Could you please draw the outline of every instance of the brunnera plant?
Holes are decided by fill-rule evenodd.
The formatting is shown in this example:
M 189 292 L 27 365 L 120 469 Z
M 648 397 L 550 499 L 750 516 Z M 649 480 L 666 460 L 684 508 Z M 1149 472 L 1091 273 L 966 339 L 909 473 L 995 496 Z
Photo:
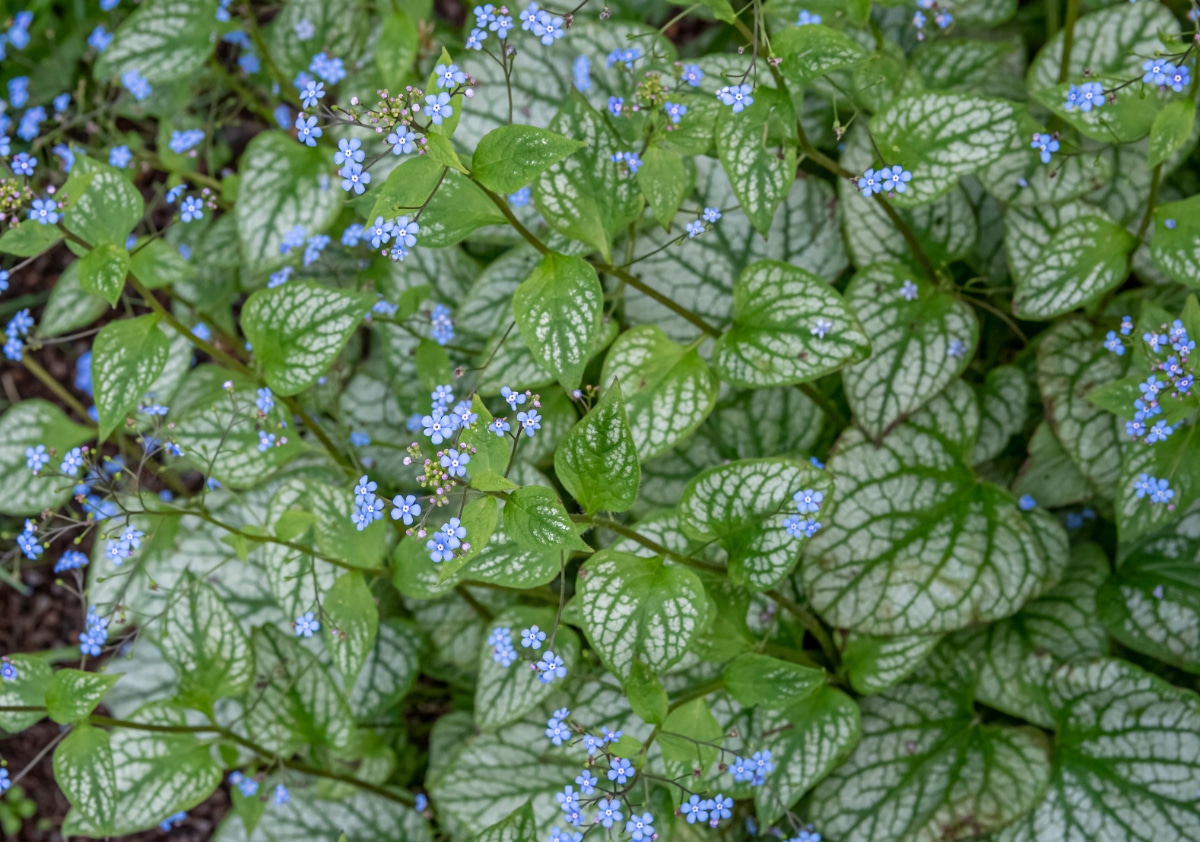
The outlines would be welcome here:
M 30 567 L 52 567 L 78 635 L 78 654 L 7 651 L 0 666 L 0 730 L 15 735 L 47 717 L 62 727 L 46 750 L 69 808 L 61 834 L 100 838 L 178 826 L 222 785 L 233 801 L 215 839 L 496 842 L 618 840 L 1173 842 L 1200 839 L 1200 396 L 1194 378 L 1200 307 L 1200 202 L 1195 3 L 1112 0 L 720 0 L 434 7 L 428 0 L 104 0 L 13 9 L 0 42 L 5 94 L 0 136 L 8 404 L 0 417 L 4 587 L 20 588 Z M 7 805 L 37 757 L 16 757 L 0 742 Z

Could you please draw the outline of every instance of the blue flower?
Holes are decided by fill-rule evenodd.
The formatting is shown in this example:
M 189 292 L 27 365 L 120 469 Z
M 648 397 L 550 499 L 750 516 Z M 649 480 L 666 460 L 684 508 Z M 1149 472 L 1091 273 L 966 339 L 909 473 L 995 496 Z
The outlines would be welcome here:
M 818 338 L 822 339 L 833 329 L 833 323 L 829 320 L 819 316 L 815 321 L 814 326 L 810 328 L 810 334 Z
M 535 431 L 540 429 L 541 416 L 535 409 L 528 412 L 518 412 L 516 417 L 526 435 L 531 438 L 535 435 Z
M 595 792 L 595 787 L 599 779 L 593 775 L 585 768 L 575 780 L 576 784 L 580 787 L 581 794 L 586 796 L 591 795 Z
M 1041 133 L 1034 133 L 1030 147 L 1039 151 L 1041 161 L 1045 164 L 1050 164 L 1052 153 L 1059 151 L 1060 147 L 1059 141 L 1049 134 Z
M 706 229 L 703 223 L 698 220 L 694 220 L 686 224 L 685 228 L 688 238 L 692 239 L 704 233 Z
M 114 36 L 107 32 L 103 24 L 96 26 L 87 39 L 87 44 L 101 54 L 112 42 Z
M 488 29 L 496 32 L 498 37 L 502 40 L 506 39 L 509 31 L 514 27 L 514 23 L 513 18 L 509 15 L 503 14 L 494 16 L 494 18 L 489 24 Z
M 171 815 L 160 823 L 160 829 L 165 833 L 182 824 L 187 819 L 187 812 L 180 811 Z
M 964 356 L 967 351 L 967 345 L 961 340 L 957 339 L 953 339 L 948 343 L 947 350 L 947 358 L 958 358 Z
M 555 825 L 551 830 L 548 842 L 582 842 L 583 838 L 583 833 L 566 830 L 562 830 Z
M 466 466 L 470 461 L 470 456 L 465 450 L 461 453 L 456 450 L 449 450 L 441 457 L 440 464 L 446 471 L 449 477 L 466 477 Z
M 722 794 L 718 793 L 716 797 L 707 802 L 710 817 L 709 820 L 710 826 L 715 828 L 721 820 L 728 820 L 732 815 L 733 799 Z M 810 842 L 820 842 L 819 834 L 815 839 L 810 840 Z
M 631 151 L 629 152 L 618 152 L 613 154 L 611 159 L 615 163 L 624 163 L 627 174 L 636 174 L 642 164 L 639 153 Z
M 545 735 L 551 742 L 554 746 L 561 746 L 564 740 L 570 739 L 570 730 L 559 718 L 552 718 L 548 720 Z
M 562 792 L 556 793 L 556 799 L 563 811 L 569 811 L 575 808 L 579 805 L 578 795 L 570 785 L 565 785 Z
M 542 656 L 542 659 L 536 663 L 536 667 L 539 673 L 539 679 L 543 684 L 548 684 L 557 678 L 563 678 L 568 673 L 563 664 L 563 659 L 557 656 L 551 651 L 547 650 Z
M 319 621 L 314 618 L 314 613 L 310 611 L 298 617 L 293 622 L 293 627 L 297 637 L 304 636 L 302 637 L 311 638 L 314 632 L 318 631 L 321 626 Z
M 527 648 L 540 649 L 542 642 L 546 640 L 547 636 L 545 632 L 539 629 L 536 624 L 521 631 L 521 644 L 523 648 Z
M 25 452 L 27 468 L 35 475 L 49 462 L 50 457 L 43 444 L 39 444 L 34 447 L 27 447 Z
M 483 27 L 495 19 L 494 12 L 495 8 L 493 4 L 490 3 L 474 7 L 473 13 L 476 17 L 476 26 Z
M 1089 112 L 1094 108 L 1102 107 L 1106 102 L 1103 86 L 1097 82 L 1085 82 L 1078 86 L 1072 85 L 1068 91 L 1064 109 L 1069 111 L 1077 108 L 1084 113 Z
M 707 821 L 708 817 L 707 806 L 707 801 L 702 802 L 698 795 L 692 795 L 689 799 L 681 804 L 679 808 L 679 814 L 684 817 L 688 824 L 693 824 L 698 821 L 702 822 Z
M 349 247 L 357 246 L 363 237 L 365 228 L 360 224 L 354 223 L 346 228 L 343 232 L 340 240 L 342 245 Z
M 592 86 L 590 75 L 590 71 L 591 63 L 589 57 L 581 54 L 576 59 L 573 64 L 573 75 L 574 79 L 573 83 L 577 91 L 584 92 L 590 90 Z
M 692 87 L 698 87 L 705 75 L 701 68 L 695 64 L 685 64 L 682 69 L 682 80 Z
M 531 2 L 523 12 L 519 16 L 522 22 L 522 30 L 531 31 L 536 24 L 539 12 L 539 5 L 535 2 Z
M 532 27 L 533 34 L 540 38 L 542 45 L 551 46 L 555 40 L 563 37 L 565 32 L 563 18 L 541 10 L 537 15 L 536 21 Z
M 810 489 L 805 489 L 794 493 L 793 498 L 797 511 L 802 514 L 814 513 L 818 511 L 824 499 L 824 493 Z
M 406 526 L 411 526 L 415 517 L 419 517 L 422 512 L 422 508 L 414 495 L 403 496 L 398 495 L 392 498 L 393 507 L 391 515 L 393 520 L 402 520 Z
M 584 734 L 581 740 L 581 744 L 587 752 L 589 756 L 594 756 L 597 751 L 604 746 L 604 742 L 603 738 L 599 738 L 589 734 Z
M 1026 495 L 1022 495 L 1018 501 L 1018 507 L 1023 511 L 1032 511 L 1037 505 L 1033 497 Z
M 341 187 L 346 192 L 353 192 L 357 195 L 361 195 L 371 180 L 371 173 L 364 171 L 361 165 L 353 162 L 348 162 L 337 172 L 342 178 Z
M 1135 419 L 1126 422 L 1126 433 L 1134 438 L 1139 438 L 1145 434 L 1146 427 L 1143 419 L 1139 417 L 1135 417 Z
M 290 794 L 286 786 L 280 783 L 276 785 L 272 798 L 274 806 L 282 806 L 290 803 Z
M 38 162 L 37 158 L 32 156 L 26 152 L 21 152 L 14 157 L 10 165 L 12 170 L 16 175 L 29 177 L 33 176 Z
M 304 42 L 310 40 L 315 34 L 315 27 L 309 19 L 305 17 L 294 25 L 293 30 L 298 41 Z
M 197 198 L 188 196 L 184 199 L 180 208 L 180 218 L 185 223 L 203 218 L 203 204 L 201 200 Z
M 268 288 L 274 288 L 287 282 L 294 271 L 294 267 L 290 265 L 283 267 L 276 272 L 269 275 Z
M 1167 79 L 1168 69 L 1173 67 L 1172 63 L 1155 58 L 1145 60 L 1143 67 L 1144 74 L 1142 78 L 1143 83 L 1156 85 L 1161 87 L 1167 85 Z
M 531 188 L 526 186 L 507 196 L 508 203 L 513 207 L 523 207 L 529 204 L 531 196 Z
M 1184 87 L 1190 85 L 1190 70 L 1185 66 L 1174 67 L 1167 73 L 1167 86 L 1177 93 L 1182 92 Z
M 610 96 L 608 102 L 607 107 L 611 115 L 616 117 L 620 117 L 623 109 L 624 101 L 623 97 Z
M 882 169 L 878 175 L 873 168 L 868 168 L 864 173 L 857 181 L 857 188 L 861 193 L 862 196 L 868 198 L 873 194 L 881 192 L 883 185 L 883 173 Z
M 57 223 L 60 215 L 56 212 L 58 207 L 57 202 L 47 196 L 47 198 L 33 201 L 32 208 L 29 212 L 29 220 L 35 220 L 43 225 L 52 225 Z
M 1174 490 L 1170 489 L 1168 480 L 1164 479 L 1156 479 L 1154 487 L 1150 493 L 1150 501 L 1152 504 L 1161 503 L 1168 503 L 1175 495 Z
M 305 109 L 313 108 L 318 104 L 319 100 L 325 97 L 324 81 L 309 80 L 300 95 L 301 103 Z
M 432 535 L 426 544 L 426 548 L 429 552 L 431 560 L 435 563 L 441 563 L 453 559 L 455 547 L 451 546 L 450 537 L 439 531 Z
M 607 774 L 608 779 L 622 785 L 635 776 L 630 760 L 621 758 L 614 758 L 611 763 L 611 767 Z
M 886 166 L 880 169 L 876 175 L 882 182 L 884 187 L 891 192 L 896 192 L 903 193 L 907 191 L 907 182 L 911 181 L 912 177 L 912 172 L 903 169 L 900 165 L 893 165 L 890 169 Z
M 1115 331 L 1109 330 L 1102 347 L 1121 357 L 1125 352 L 1125 347 L 1120 338 Z
M 654 817 L 648 812 L 642 814 L 639 818 L 635 813 L 626 824 L 626 832 L 631 834 L 631 839 L 635 842 L 643 842 L 643 840 L 652 840 L 656 838 L 655 831 L 653 825 Z
M 168 145 L 171 151 L 177 154 L 183 154 L 196 146 L 204 140 L 205 135 L 204 131 L 197 129 L 181 131 L 174 131 Z
M 511 430 L 511 426 L 504 417 L 498 417 L 488 424 L 487 429 L 499 438 L 503 438 L 506 433 Z
M 466 537 L 467 531 L 465 527 L 461 525 L 460 519 L 456 517 L 451 517 L 447 523 L 442 526 L 439 532 L 446 538 L 451 548 L 456 549 L 461 545 L 461 539 Z
M 596 818 L 599 823 L 607 829 L 612 827 L 614 823 L 620 822 L 624 817 L 622 812 L 618 809 L 620 802 L 615 801 L 609 798 L 597 806 L 597 813 Z
M 1159 419 L 1150 427 L 1145 439 L 1146 444 L 1152 444 L 1165 440 L 1174 432 L 1174 428 L 1168 425 L 1164 419 Z
M 335 164 L 341 165 L 347 162 L 360 163 L 364 161 L 365 153 L 362 149 L 362 142 L 357 138 L 344 138 L 338 141 L 338 150 L 334 155 L 333 159 Z
M 411 154 L 416 148 L 417 135 L 408 128 L 401 126 L 397 126 L 395 130 L 387 135 L 385 142 L 391 146 L 392 154 L 398 156 L 404 154 Z
M 751 85 L 746 84 L 726 86 L 718 90 L 716 95 L 723 104 L 731 107 L 733 113 L 739 113 L 754 102 Z
M 822 23 L 822 17 L 818 14 L 811 13 L 806 10 L 801 10 L 798 17 L 797 26 L 813 25 Z
M 664 110 L 672 124 L 679 124 L 682 116 L 686 115 L 688 110 L 686 105 L 678 104 L 667 101 L 664 105 Z
M 455 85 L 464 83 L 467 75 L 454 64 L 438 64 L 435 68 L 436 81 L 437 87 L 445 89 L 452 89 Z
M 482 50 L 482 41 L 486 40 L 488 36 L 487 31 L 475 28 L 470 33 L 465 43 L 465 48 L 469 50 Z
M 434 306 L 431 312 L 431 337 L 440 345 L 446 345 L 455 337 L 454 325 L 450 309 L 444 305 L 439 303 Z
M 323 51 L 313 57 L 308 70 L 331 84 L 336 84 L 346 77 L 346 73 L 343 61 L 339 58 L 328 57 Z
M 323 133 L 322 129 L 317 126 L 317 118 L 314 116 L 307 117 L 303 114 L 299 114 L 296 118 L 294 126 L 298 132 L 297 139 L 301 142 L 310 147 L 316 147 L 316 138 L 321 137 Z
M 427 796 L 419 792 L 415 797 L 414 809 L 419 813 L 424 813 L 428 806 L 428 800 Z
M 383 216 L 377 216 L 375 221 L 369 228 L 366 233 L 373 248 L 379 248 L 390 241 L 394 225 L 391 221 L 384 220 Z
M 426 104 L 424 110 L 425 115 L 430 118 L 435 125 L 441 125 L 444 119 L 453 116 L 453 107 L 449 104 L 451 99 L 448 93 L 442 92 L 436 95 L 430 94 L 425 97 Z
M 109 165 L 121 169 L 125 168 L 132 162 L 132 153 L 127 145 L 119 145 L 110 150 L 109 157 Z
M 5 657 L 2 663 L 0 663 L 0 679 L 7 681 L 16 681 L 19 677 L 19 672 L 14 664 Z M 0 792 L 7 790 L 10 785 L 8 778 L 8 770 L 0 767 Z
M 1157 375 L 1151 374 L 1145 382 L 1137 384 L 1139 389 L 1143 394 L 1143 398 L 1153 402 L 1166 384 L 1158 380 Z
M 142 101 L 151 95 L 153 89 L 147 80 L 141 76 L 137 70 L 129 70 L 122 77 L 122 84 L 137 101 Z

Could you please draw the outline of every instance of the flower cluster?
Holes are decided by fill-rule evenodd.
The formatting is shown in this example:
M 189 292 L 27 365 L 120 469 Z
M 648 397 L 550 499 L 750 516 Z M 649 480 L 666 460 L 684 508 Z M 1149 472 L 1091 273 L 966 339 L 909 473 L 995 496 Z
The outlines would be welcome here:
M 32 330 L 35 323 L 28 309 L 24 309 L 17 312 L 8 323 L 5 331 L 6 339 L 4 347 L 4 355 L 11 361 L 18 362 L 22 359 L 25 346 L 24 340 Z
M 85 631 L 79 636 L 80 651 L 85 655 L 96 657 L 100 655 L 102 646 L 107 642 L 109 619 L 98 615 L 96 611 L 96 606 L 92 605 L 88 610 L 85 620 Z
M 117 531 L 110 531 L 104 535 L 106 543 L 105 556 L 116 566 L 120 566 L 140 548 L 145 534 L 127 521 L 124 526 Z
M 895 193 L 905 193 L 912 178 L 912 173 L 898 165 L 893 165 L 889 167 L 885 165 L 878 170 L 869 167 L 863 175 L 855 179 L 855 185 L 865 199 L 886 189 L 889 196 Z
M 797 514 L 790 514 L 784 518 L 783 525 L 789 534 L 794 537 L 813 537 L 822 526 L 815 518 L 824 500 L 824 496 L 822 492 L 811 489 L 805 489 L 794 493 L 793 499 Z
M 26 558 L 35 560 L 44 553 L 44 548 L 37 535 L 37 525 L 32 519 L 26 519 L 22 531 L 17 537 L 18 546 Z
M 912 20 L 913 25 L 917 31 L 918 40 L 924 40 L 925 36 L 924 30 L 928 20 L 926 12 L 932 12 L 935 24 L 940 29 L 944 30 L 950 27 L 953 22 L 953 17 L 950 12 L 939 7 L 937 0 L 917 0 L 917 7 Z

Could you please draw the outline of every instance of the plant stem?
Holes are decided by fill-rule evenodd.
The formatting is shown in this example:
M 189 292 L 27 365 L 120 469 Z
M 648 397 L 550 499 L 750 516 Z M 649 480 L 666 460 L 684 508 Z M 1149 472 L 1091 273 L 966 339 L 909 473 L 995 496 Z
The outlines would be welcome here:
M 776 589 L 765 592 L 765 595 L 772 599 L 796 618 L 813 637 L 821 648 L 831 665 L 836 668 L 840 663 L 840 654 L 821 622 L 814 614 Z
M 1074 28 L 1079 14 L 1080 0 L 1067 0 L 1066 15 L 1063 32 L 1063 47 L 1057 83 L 1061 84 L 1068 81 L 1074 38 Z
M 849 421 L 833 401 L 811 383 L 801 383 L 796 387 L 806 396 L 816 404 L 828 420 L 840 428 L 844 428 L 849 425 Z
M 656 553 L 683 565 L 710 573 L 723 575 L 727 572 L 725 567 L 685 556 L 666 547 L 615 521 L 601 518 L 591 518 L 584 515 L 571 516 L 575 522 L 599 526 L 627 538 Z
M 601 271 L 615 276 L 625 283 L 672 311 L 709 336 L 715 338 L 721 336 L 721 330 L 709 324 L 699 316 L 646 284 L 622 268 L 607 264 L 600 264 L 596 267 Z

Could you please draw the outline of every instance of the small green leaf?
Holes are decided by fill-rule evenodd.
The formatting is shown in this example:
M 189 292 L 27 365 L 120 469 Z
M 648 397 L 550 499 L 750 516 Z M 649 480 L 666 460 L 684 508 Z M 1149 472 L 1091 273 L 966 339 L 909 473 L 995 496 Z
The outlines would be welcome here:
M 537 486 L 528 486 L 515 490 L 505 498 L 503 517 L 504 529 L 516 544 L 524 549 L 532 551 L 563 550 L 591 551 L 590 547 L 580 539 L 570 518 L 555 494 L 549 489 Z
M 276 288 L 259 290 L 250 296 L 242 310 L 242 326 L 260 363 L 268 386 L 278 395 L 295 395 L 312 386 L 326 371 L 375 301 L 372 295 L 332 289 L 312 283 L 293 282 Z
M 619 383 L 614 382 L 595 407 L 568 432 L 557 448 L 554 461 L 556 474 L 568 492 L 591 514 L 601 509 L 613 512 L 628 510 L 636 500 L 641 475 L 638 455 L 626 417 L 624 402 Z
M 442 248 L 456 244 L 480 227 L 505 223 L 507 219 L 480 188 L 456 170 L 449 170 L 426 154 L 405 162 L 393 169 L 377 194 L 367 221 L 373 221 L 380 217 L 387 220 L 403 216 L 411 216 L 421 207 L 419 243 L 424 247 Z
M 662 681 L 639 660 L 633 663 L 630 677 L 624 682 L 624 689 L 634 714 L 647 723 L 661 725 L 667 717 L 669 706 L 667 693 Z
M 638 455 L 644 461 L 659 455 L 689 436 L 711 412 L 717 400 L 718 382 L 711 368 L 700 356 L 695 343 L 689 347 L 674 344 L 657 325 L 644 325 L 621 332 L 613 343 L 605 359 L 601 383 L 619 381 L 622 385 L 627 420 Z
M 131 254 L 130 271 L 147 289 L 155 289 L 173 285 L 188 283 L 196 278 L 196 268 L 182 257 L 177 249 L 161 239 L 154 239 L 138 245 Z
M 586 633 L 593 647 L 610 670 L 623 680 L 632 675 L 635 661 L 640 660 L 649 670 L 660 673 L 681 660 L 692 639 L 709 621 L 709 606 L 699 579 L 692 571 L 682 568 L 665 566 L 661 559 L 647 559 L 612 551 L 604 551 L 592 557 L 582 568 L 579 592 Z
M 637 173 L 638 185 L 653 210 L 655 218 L 665 229 L 669 229 L 685 197 L 693 184 L 683 158 L 679 153 L 658 145 L 650 145 L 642 157 L 642 164 Z
M 826 675 L 823 670 L 811 668 L 765 655 L 745 652 L 726 666 L 724 677 L 725 688 L 742 705 L 748 707 L 759 706 L 770 709 L 786 708 L 812 695 L 825 684 Z
M 718 751 L 714 744 L 719 743 L 724 736 L 723 729 L 711 712 L 704 698 L 698 698 L 677 707 L 666 717 L 658 738 L 668 775 L 672 778 L 694 775 L 698 771 L 705 774 L 717 759 Z
M 326 643 L 326 648 L 343 679 L 343 686 L 347 695 L 352 692 L 364 663 L 375 644 L 379 622 L 379 617 L 375 599 L 361 573 L 350 571 L 343 574 L 326 593 L 322 605 L 322 629 Z
M 515 291 L 512 302 L 513 315 L 521 334 L 538 363 L 553 373 L 566 390 L 577 388 L 592 350 L 594 338 L 600 330 L 603 301 L 603 291 L 594 268 L 584 260 L 551 252 L 545 255 L 538 267 Z
M 209 583 L 188 575 L 183 581 L 180 597 L 165 615 L 165 623 L 159 645 L 165 659 L 174 667 L 180 686 L 179 703 L 211 714 L 215 702 L 220 699 L 239 695 L 247 690 L 254 677 L 254 662 L 250 642 L 237 618 Z
M 124 246 L 131 231 L 143 219 L 144 203 L 140 192 L 133 184 L 128 175 L 91 157 L 78 155 L 62 192 L 72 200 L 63 212 L 62 225 L 93 248 L 103 245 Z
M 855 315 L 835 289 L 823 279 L 787 264 L 773 261 L 759 261 L 746 268 L 734 287 L 733 325 L 717 342 L 713 352 L 714 366 L 721 378 L 736 386 L 753 387 L 789 385 L 809 381 L 866 358 L 870 352 L 870 343 Z
M 1200 287 L 1200 247 L 1196 247 L 1200 239 L 1200 194 L 1178 201 L 1159 204 L 1154 208 L 1154 228 L 1149 248 L 1155 264 L 1172 280 L 1195 289 Z M 1168 228 L 1166 220 L 1171 220 L 1173 225 Z
M 0 252 L 19 257 L 32 257 L 40 254 L 62 240 L 64 235 L 57 226 L 39 224 L 32 221 L 27 222 L 8 228 L 0 238 Z
M 130 267 L 130 256 L 123 246 L 112 244 L 102 244 L 91 249 L 79 262 L 79 279 L 81 288 L 101 297 L 114 306 L 120 297 Z
M 464 507 L 461 516 L 461 524 L 467 531 L 465 542 L 470 548 L 451 560 L 438 565 L 438 583 L 450 580 L 486 548 L 499 520 L 497 499 L 489 496 L 483 496 L 473 500 Z
M 1196 115 L 1196 104 L 1194 99 L 1176 99 L 1167 103 L 1157 115 L 1151 128 L 1147 163 L 1151 168 L 1160 165 L 1183 147 L 1191 137 Z
M 464 174 L 469 174 L 467 169 L 460 160 L 449 138 L 443 135 L 431 133 L 426 136 L 426 144 L 424 148 L 425 155 L 438 164 Z
M 118 795 L 113 756 L 108 733 L 85 723 L 73 729 L 54 751 L 53 765 L 55 781 L 71 805 L 71 814 L 87 828 L 99 836 L 112 835 Z
M 473 176 L 485 187 L 500 195 L 512 193 L 529 184 L 548 167 L 566 158 L 585 145 L 582 141 L 573 140 L 560 134 L 528 125 L 512 125 L 495 128 L 481 139 L 472 157 Z
M 49 717 L 59 724 L 65 725 L 75 723 L 87 718 L 102 700 L 107 692 L 121 678 L 120 674 L 109 675 L 72 669 L 63 669 L 56 671 L 46 691 L 46 706 Z
M 772 46 L 777 55 L 784 59 L 780 64 L 780 70 L 788 81 L 803 86 L 832 71 L 852 67 L 866 60 L 868 55 L 861 46 L 844 33 L 830 27 L 818 24 L 790 27 L 772 37 Z
M 147 397 L 147 393 L 165 367 L 169 353 L 169 339 L 159 326 L 159 315 L 149 314 L 135 318 L 110 322 L 98 333 L 93 347 L 92 376 L 99 419 L 99 437 L 102 441 L 124 422 L 126 415 Z

